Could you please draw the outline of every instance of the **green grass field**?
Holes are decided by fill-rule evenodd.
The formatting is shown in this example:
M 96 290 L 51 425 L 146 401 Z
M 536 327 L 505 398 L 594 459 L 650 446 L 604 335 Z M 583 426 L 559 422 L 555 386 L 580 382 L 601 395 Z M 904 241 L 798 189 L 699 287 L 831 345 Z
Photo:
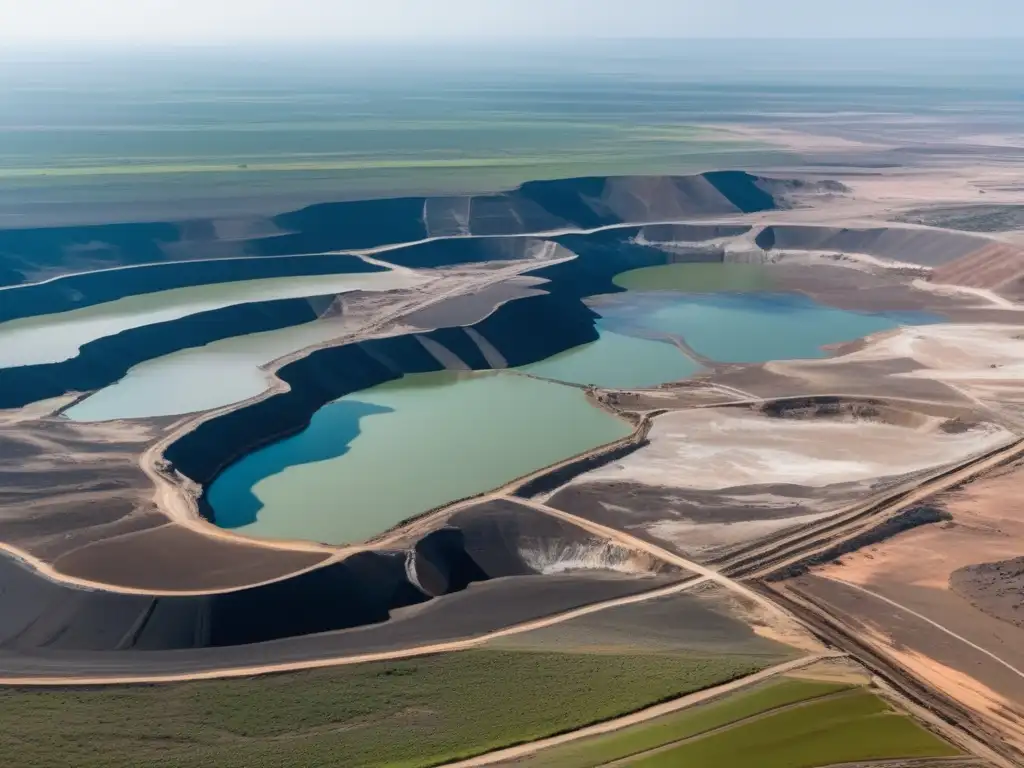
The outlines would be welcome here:
M 730 768 L 741 764 L 761 768 L 807 768 L 857 760 L 956 755 L 957 751 L 917 725 L 909 718 L 891 711 L 884 701 L 868 691 L 847 684 L 787 678 L 780 678 L 708 703 L 623 730 L 544 751 L 514 764 L 518 768 L 591 768 L 611 764 L 643 768 L 675 768 L 682 765 L 703 768 Z
M 706 705 L 684 710 L 628 729 L 542 752 L 516 764 L 518 768 L 587 768 L 635 755 L 745 719 L 776 708 L 850 689 L 850 685 L 785 678 L 779 678 L 746 690 L 738 692 Z
M 645 654 L 636 656 L 484 651 L 470 651 L 420 659 L 248 679 L 102 689 L 0 691 L 0 765 L 28 768 L 168 768 L 188 765 L 239 768 L 318 766 L 417 768 L 540 738 L 613 717 L 751 673 L 764 664 L 751 658 Z
M 906 716 L 895 712 L 879 697 L 865 690 L 859 690 L 751 719 L 681 744 L 641 756 L 624 764 L 634 768 L 677 768 L 681 766 L 699 766 L 703 768 L 732 768 L 739 765 L 755 765 L 759 768 L 813 768 L 843 763 L 889 759 L 956 756 L 959 752 Z

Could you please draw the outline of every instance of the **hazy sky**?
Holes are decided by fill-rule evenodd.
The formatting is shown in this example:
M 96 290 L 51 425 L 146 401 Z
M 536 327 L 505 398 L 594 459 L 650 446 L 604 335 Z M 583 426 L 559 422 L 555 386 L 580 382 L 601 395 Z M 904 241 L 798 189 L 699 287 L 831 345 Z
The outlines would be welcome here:
M 429 40 L 491 37 L 540 38 L 576 36 L 619 37 L 1024 37 L 1024 0 L 0 0 L 0 40 L 6 42 L 38 42 L 211 43 L 251 40 L 339 40 L 388 38 Z

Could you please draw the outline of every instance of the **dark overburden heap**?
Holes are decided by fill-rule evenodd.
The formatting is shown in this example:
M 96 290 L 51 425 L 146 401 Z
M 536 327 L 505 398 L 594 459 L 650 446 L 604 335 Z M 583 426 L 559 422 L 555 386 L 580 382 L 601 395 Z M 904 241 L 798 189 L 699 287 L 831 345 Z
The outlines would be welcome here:
M 187 656 L 188 662 L 223 666 L 230 653 L 233 663 L 288 660 L 290 653 L 320 655 L 333 646 L 341 654 L 471 635 L 591 602 L 648 589 L 679 578 L 676 568 L 640 559 L 629 576 L 603 571 L 599 557 L 574 574 L 532 580 L 546 562 L 576 558 L 589 548 L 604 554 L 612 565 L 630 561 L 631 553 L 597 539 L 578 528 L 508 500 L 497 500 L 461 511 L 444 527 L 422 536 L 409 550 L 368 551 L 273 583 L 226 592 L 194 595 L 123 594 L 68 586 L 41 577 L 8 557 L 0 560 L 0 669 L 17 670 L 37 664 L 31 658 L 43 654 L 52 666 L 146 664 L 165 671 L 186 660 L 168 651 L 205 651 Z M 490 583 L 494 578 L 503 580 L 480 592 L 477 587 L 451 605 L 446 601 L 474 584 Z M 357 634 L 322 635 L 362 627 Z M 430 602 L 410 614 L 401 609 Z M 270 641 L 302 640 L 289 646 Z M 505 599 L 494 603 L 494 594 L 504 594 Z

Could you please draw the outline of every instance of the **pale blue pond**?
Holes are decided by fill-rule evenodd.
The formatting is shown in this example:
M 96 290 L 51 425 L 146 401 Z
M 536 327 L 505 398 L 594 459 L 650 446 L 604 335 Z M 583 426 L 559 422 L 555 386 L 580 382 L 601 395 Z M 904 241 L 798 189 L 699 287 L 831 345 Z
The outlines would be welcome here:
M 826 346 L 906 325 L 928 324 L 940 320 L 937 316 L 918 312 L 865 313 L 829 307 L 801 294 L 752 292 L 689 295 L 662 291 L 619 293 L 597 307 L 606 325 L 620 332 L 632 328 L 640 332 L 669 334 L 681 338 L 700 355 L 724 363 L 753 363 L 787 359 L 825 357 L 828 353 Z

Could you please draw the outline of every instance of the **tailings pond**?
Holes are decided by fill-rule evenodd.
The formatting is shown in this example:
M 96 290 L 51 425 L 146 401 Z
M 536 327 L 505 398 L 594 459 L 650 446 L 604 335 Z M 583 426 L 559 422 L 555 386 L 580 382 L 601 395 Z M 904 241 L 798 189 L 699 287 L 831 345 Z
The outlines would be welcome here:
M 759 264 L 673 264 L 640 269 L 620 274 L 613 281 L 626 292 L 593 297 L 587 303 L 600 315 L 601 343 L 611 334 L 656 340 L 662 344 L 660 353 L 641 354 L 635 349 L 628 350 L 649 367 L 637 366 L 630 372 L 605 369 L 606 381 L 601 381 L 584 346 L 558 356 L 575 362 L 563 379 L 615 387 L 640 386 L 638 379 L 652 385 L 681 378 L 670 375 L 679 365 L 663 351 L 664 342 L 682 341 L 700 358 L 723 363 L 756 363 L 774 360 L 827 357 L 829 346 L 905 325 L 920 325 L 941 321 L 938 316 L 920 312 L 856 312 L 823 305 L 803 294 L 780 291 L 772 278 L 772 268 Z M 541 376 L 555 358 L 527 369 Z M 608 348 L 620 345 L 617 339 Z M 699 366 L 688 360 L 693 370 Z
M 702 361 L 728 363 L 754 363 L 793 358 L 819 358 L 828 355 L 827 346 L 897 327 L 935 322 L 941 318 L 918 312 L 865 313 L 838 309 L 818 303 L 805 295 L 778 291 L 772 279 L 771 267 L 749 264 L 698 263 L 657 266 L 621 273 L 613 281 L 626 292 L 592 297 L 587 303 L 602 317 L 597 323 L 600 339 L 520 369 L 528 373 L 562 381 L 614 388 L 641 388 L 679 380 L 700 371 L 702 365 L 682 350 L 685 344 Z
M 413 375 L 342 398 L 320 409 L 304 432 L 257 451 L 228 468 L 210 487 L 207 498 L 219 526 L 262 538 L 299 538 L 335 544 L 365 540 L 435 506 L 500 486 L 520 476 L 630 434 L 631 426 L 591 404 L 582 390 L 511 373 L 467 373 L 441 372 Z
M 184 350 L 144 362 L 134 367 L 117 383 L 101 389 L 64 412 L 66 416 L 77 421 L 95 421 L 177 415 L 217 408 L 245 400 L 263 393 L 270 385 L 269 376 L 261 367 L 290 353 L 337 338 L 346 331 L 337 321 L 322 319 L 297 326 L 220 340 L 201 347 Z
M 234 305 L 277 299 L 327 295 L 356 290 L 380 291 L 397 289 L 422 282 L 423 278 L 403 272 L 353 273 L 297 277 L 271 278 L 180 288 L 134 296 L 79 309 L 0 323 L 0 368 L 60 362 L 75 357 L 83 344 L 130 329 L 177 319 L 202 312 Z

